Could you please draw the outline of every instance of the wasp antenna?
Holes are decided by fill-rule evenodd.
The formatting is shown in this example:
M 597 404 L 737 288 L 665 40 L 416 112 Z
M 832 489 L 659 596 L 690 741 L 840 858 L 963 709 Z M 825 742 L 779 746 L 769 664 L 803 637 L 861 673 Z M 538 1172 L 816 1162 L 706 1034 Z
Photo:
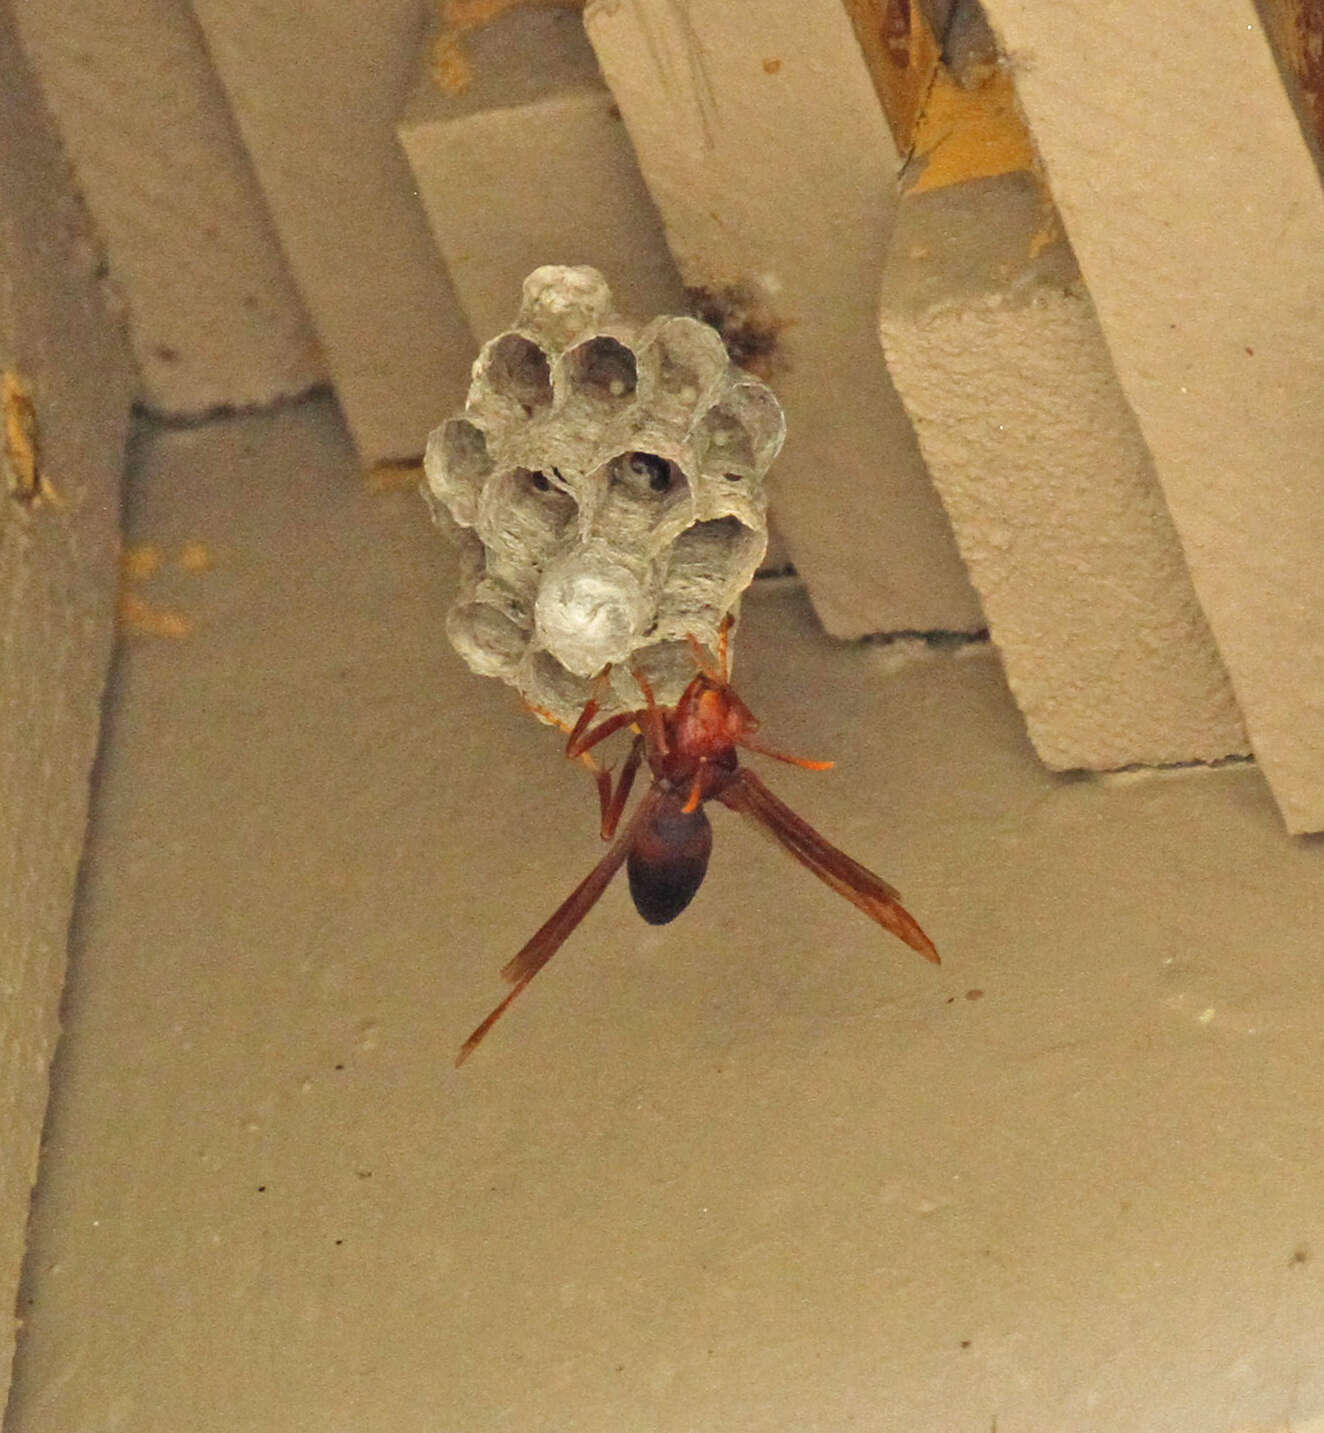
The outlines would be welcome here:
M 524 705 L 527 710 L 545 722 L 556 727 L 565 732 L 570 732 L 572 729 L 568 723 L 546 708 L 525 700 Z
M 686 639 L 699 670 L 712 681 L 720 685 L 726 685 L 725 662 L 721 662 L 720 667 L 714 664 L 712 656 L 692 633 L 688 633 Z
M 646 701 L 645 711 L 641 715 L 641 728 L 651 746 L 664 756 L 669 754 L 670 746 L 667 736 L 667 728 L 663 713 L 657 702 L 653 688 L 646 674 L 642 668 L 636 666 L 630 669 Z
M 729 658 L 730 648 L 730 635 L 735 622 L 735 617 L 733 612 L 728 611 L 723 618 L 719 628 L 717 655 L 723 684 L 729 682 L 730 668 Z
M 656 699 L 652 685 L 642 667 L 634 666 L 631 670 L 631 674 L 645 699 L 647 706 L 651 709 L 657 705 Z

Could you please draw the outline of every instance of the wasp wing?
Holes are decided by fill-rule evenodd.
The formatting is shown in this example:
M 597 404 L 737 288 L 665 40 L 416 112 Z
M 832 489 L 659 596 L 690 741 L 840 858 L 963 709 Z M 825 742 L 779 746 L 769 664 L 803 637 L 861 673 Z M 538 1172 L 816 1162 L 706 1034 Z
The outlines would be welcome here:
M 630 821 L 590 873 L 502 970 L 501 975 L 514 987 L 472 1033 L 461 1047 L 455 1064 L 463 1063 L 513 1001 L 556 952 L 599 899 L 625 860 L 638 832 L 650 817 L 656 805 L 657 791 L 653 787 L 640 802 Z
M 743 766 L 716 799 L 751 819 L 818 878 L 927 959 L 937 964 L 940 959 L 932 942 L 901 903 L 899 894 L 893 887 L 834 846 L 776 796 L 755 773 Z

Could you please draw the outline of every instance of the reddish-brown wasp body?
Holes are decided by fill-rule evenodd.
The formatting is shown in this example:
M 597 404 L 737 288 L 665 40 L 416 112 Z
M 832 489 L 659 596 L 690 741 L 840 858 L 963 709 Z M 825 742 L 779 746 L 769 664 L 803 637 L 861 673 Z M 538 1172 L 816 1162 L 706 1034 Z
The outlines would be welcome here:
M 598 900 L 622 864 L 626 864 L 632 898 L 641 916 L 651 924 L 667 924 L 685 909 L 703 881 L 711 852 L 712 832 L 703 804 L 714 799 L 752 820 L 817 877 L 926 958 L 937 963 L 937 951 L 892 887 L 829 843 L 774 795 L 755 773 L 739 764 L 738 747 L 811 769 L 826 769 L 833 764 L 792 757 L 764 746 L 753 737 L 759 722 L 731 688 L 727 679 L 727 629 L 723 628 L 716 667 L 691 638 L 700 669 L 673 709 L 659 706 L 644 675 L 635 673 L 646 704 L 641 710 L 617 714 L 594 725 L 599 703 L 591 697 L 567 740 L 566 755 L 577 759 L 622 728 L 634 727 L 637 733 L 614 786 L 609 772 L 596 769 L 604 839 L 615 839 L 603 858 L 501 973 L 513 988 L 462 1045 L 456 1064 L 462 1063 Z M 616 832 L 641 762 L 646 757 L 654 781 L 621 831 Z

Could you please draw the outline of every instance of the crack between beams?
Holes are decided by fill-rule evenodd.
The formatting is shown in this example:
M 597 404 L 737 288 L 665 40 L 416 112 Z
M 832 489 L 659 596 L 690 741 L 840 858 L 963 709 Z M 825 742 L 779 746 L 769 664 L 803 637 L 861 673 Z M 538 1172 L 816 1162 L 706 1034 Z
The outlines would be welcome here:
M 1221 757 L 1192 759 L 1149 763 L 1135 762 L 1116 767 L 1095 769 L 1085 768 L 1070 768 L 1058 774 L 1067 776 L 1106 777 L 1128 776 L 1135 774 L 1177 772 L 1195 769 L 1215 770 L 1233 766 L 1255 765 L 1256 759 L 1253 753 L 1230 753 Z
M 335 397 L 334 385 L 326 380 L 319 380 L 302 388 L 267 399 L 250 402 L 224 402 L 194 411 L 173 411 L 159 407 L 140 399 L 132 404 L 132 415 L 140 421 L 168 430 L 186 430 L 200 427 L 212 422 L 229 418 L 253 416 L 280 411 L 320 397 Z
M 935 36 L 938 49 L 938 60 L 925 87 L 922 98 L 917 106 L 911 141 L 899 170 L 899 176 L 905 176 L 915 160 L 918 142 L 933 90 L 940 73 L 946 66 L 945 58 L 950 36 L 960 3 L 952 5 L 941 34 Z M 921 22 L 927 25 L 927 19 L 920 10 Z M 912 0 L 918 9 L 917 0 Z
M 883 646 L 904 642 L 919 642 L 934 650 L 946 650 L 990 642 L 990 635 L 988 627 L 971 630 L 941 629 L 905 629 L 867 634 L 859 640 L 870 645 Z

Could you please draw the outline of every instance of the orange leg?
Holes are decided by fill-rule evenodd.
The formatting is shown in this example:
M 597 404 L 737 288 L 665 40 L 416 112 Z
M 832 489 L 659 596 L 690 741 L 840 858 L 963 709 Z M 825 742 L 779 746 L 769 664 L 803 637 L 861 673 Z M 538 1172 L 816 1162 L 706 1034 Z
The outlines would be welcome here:
M 608 841 L 615 834 L 639 769 L 644 749 L 644 739 L 641 733 L 636 735 L 628 755 L 621 769 L 614 792 L 611 787 L 610 773 L 600 773 L 599 790 L 601 809 L 601 838 Z
M 593 681 L 588 699 L 576 722 L 569 732 L 566 748 L 567 757 L 573 759 L 589 749 L 595 742 L 591 741 L 586 743 L 581 740 L 589 729 L 601 706 L 601 698 L 609 679 L 610 663 L 599 672 Z
M 638 712 L 620 712 L 593 726 L 593 722 L 600 709 L 599 696 L 607 679 L 611 667 L 605 667 L 595 680 L 590 696 L 574 727 L 570 730 L 566 746 L 566 756 L 571 759 L 582 758 L 598 778 L 601 788 L 601 779 L 608 774 L 598 770 L 588 755 L 590 750 L 619 730 L 637 724 L 642 714 Z
M 685 636 L 698 669 L 712 681 L 720 685 L 724 684 L 724 678 L 708 652 L 694 635 L 690 633 Z
M 693 634 L 688 634 L 686 639 L 699 669 L 712 681 L 721 686 L 729 685 L 729 636 L 733 623 L 733 616 L 729 613 L 723 618 L 719 627 L 715 660 Z
M 563 720 L 547 709 L 525 700 L 524 704 L 527 710 L 546 722 L 557 727 L 564 732 L 572 730 Z
M 639 760 L 634 749 L 630 752 L 614 793 L 610 770 L 597 765 L 590 750 L 622 728 L 636 724 L 640 716 L 637 712 L 619 713 L 595 725 L 593 721 L 600 709 L 599 696 L 611 668 L 606 667 L 595 680 L 590 696 L 574 727 L 570 729 L 566 747 L 566 757 L 581 760 L 595 779 L 599 800 L 603 839 L 609 839 L 615 830 L 638 768 Z
M 567 744 L 566 756 L 573 759 L 585 756 L 591 748 L 596 746 L 614 733 L 639 721 L 643 714 L 639 712 L 622 712 L 604 720 L 597 725 L 572 735 Z
M 738 738 L 739 744 L 750 750 L 779 761 L 806 769 L 818 771 L 832 769 L 836 763 L 832 761 L 821 761 L 804 758 L 789 754 L 762 744 L 747 734 Z
M 632 668 L 632 673 L 645 698 L 646 704 L 645 710 L 638 714 L 650 751 L 664 757 L 670 754 L 670 745 L 667 737 L 665 721 L 661 709 L 658 705 L 651 685 L 641 668 Z

